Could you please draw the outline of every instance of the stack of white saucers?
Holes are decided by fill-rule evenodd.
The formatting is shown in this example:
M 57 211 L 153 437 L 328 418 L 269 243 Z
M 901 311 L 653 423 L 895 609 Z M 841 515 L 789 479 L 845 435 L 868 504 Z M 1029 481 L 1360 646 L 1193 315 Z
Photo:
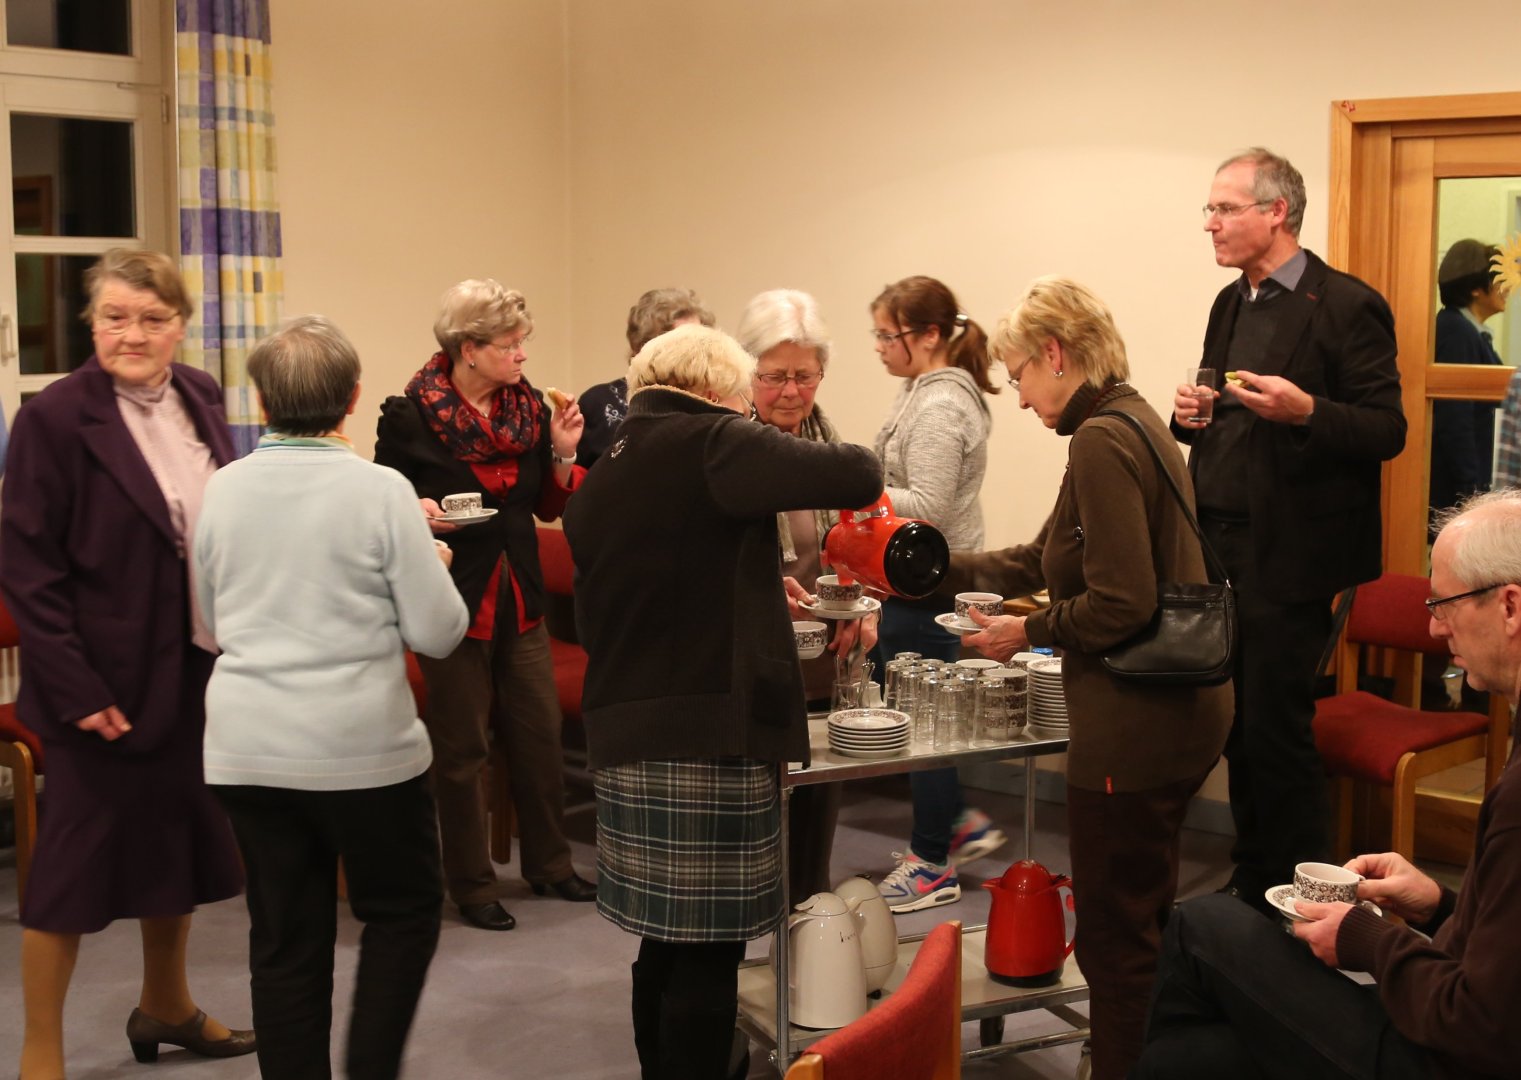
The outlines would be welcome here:
M 860 708 L 833 712 L 828 719 L 828 739 L 831 750 L 844 756 L 871 759 L 899 756 L 907 752 L 911 739 L 912 730 L 908 714 L 883 708 Z
M 1062 685 L 1061 662 L 1060 658 L 1045 658 L 1030 661 L 1027 668 L 1029 681 L 1028 718 L 1030 724 L 1052 730 L 1067 731 L 1069 724 L 1066 702 Z

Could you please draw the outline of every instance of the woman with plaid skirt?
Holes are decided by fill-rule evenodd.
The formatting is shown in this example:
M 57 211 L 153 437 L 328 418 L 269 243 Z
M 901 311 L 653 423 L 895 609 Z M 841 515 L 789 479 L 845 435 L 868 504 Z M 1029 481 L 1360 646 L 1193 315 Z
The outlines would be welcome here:
M 682 326 L 647 343 L 630 365 L 628 418 L 566 509 L 565 528 L 577 569 L 577 629 L 590 656 L 582 704 L 598 803 L 599 911 L 643 941 L 632 970 L 634 1040 L 643 1077 L 722 1078 L 727 1070 L 745 942 L 774 930 L 782 911 L 778 765 L 809 759 L 803 688 L 785 596 L 779 584 L 777 513 L 796 509 L 864 506 L 881 494 L 881 467 L 867 448 L 792 439 L 768 425 L 748 422 L 753 359 L 726 334 L 702 326 Z

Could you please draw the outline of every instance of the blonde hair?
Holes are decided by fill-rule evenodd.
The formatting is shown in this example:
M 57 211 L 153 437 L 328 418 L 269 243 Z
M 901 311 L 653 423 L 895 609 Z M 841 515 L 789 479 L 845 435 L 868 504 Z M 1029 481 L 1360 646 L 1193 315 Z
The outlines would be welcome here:
M 657 386 L 679 389 L 701 395 L 711 393 L 724 399 L 749 390 L 755 361 L 733 338 L 719 330 L 695 324 L 685 324 L 653 338 L 632 359 L 628 374 L 628 389 L 631 394 L 642 388 Z
M 440 347 L 453 361 L 459 361 L 461 346 L 468 341 L 482 346 L 503 335 L 526 325 L 525 334 L 532 334 L 533 325 L 523 294 L 505 288 L 494 279 L 467 279 L 456 284 L 444 293 L 440 302 L 441 309 L 434 326 L 434 333 Z
M 86 322 L 92 321 L 100 290 L 107 281 L 116 280 L 132 288 L 151 292 L 186 320 L 193 314 L 194 306 L 177 265 L 169 256 L 157 252 L 122 248 L 107 249 L 85 274 L 84 281 L 88 302 L 81 316 Z
M 1074 280 L 1048 275 L 1032 282 L 1017 305 L 999 321 L 988 350 L 996 361 L 1004 362 L 1011 350 L 1026 356 L 1037 356 L 1047 340 L 1057 340 L 1067 355 L 1069 365 L 1090 384 L 1101 387 L 1117 380 L 1128 380 L 1130 373 L 1125 346 L 1106 305 L 1089 289 Z

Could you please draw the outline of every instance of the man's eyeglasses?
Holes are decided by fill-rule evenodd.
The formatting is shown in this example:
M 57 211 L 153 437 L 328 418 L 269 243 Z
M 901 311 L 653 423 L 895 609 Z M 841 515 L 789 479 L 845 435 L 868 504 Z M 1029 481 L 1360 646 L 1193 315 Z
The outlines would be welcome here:
M 785 374 L 779 372 L 755 373 L 754 380 L 761 385 L 771 389 L 780 389 L 790 381 L 796 384 L 799 389 L 805 390 L 817 386 L 823 377 L 822 372 L 810 372 Z
M 1447 614 L 1444 607 L 1458 601 L 1475 597 L 1502 587 L 1503 582 L 1445 597 L 1426 599 L 1424 603 L 1430 616 L 1437 621 L 1445 621 Z
M 95 328 L 105 333 L 113 335 L 123 335 L 134 322 L 140 327 L 144 333 L 151 336 L 158 336 L 170 331 L 179 317 L 178 313 L 147 312 L 134 316 L 116 312 L 105 311 L 98 314 L 93 321 Z
M 1023 371 L 1031 362 L 1034 358 L 1033 355 L 1027 357 L 1024 361 L 1020 363 L 1008 377 L 1007 382 L 1010 387 L 1018 392 L 1020 385 L 1020 379 Z
M 879 329 L 869 331 L 878 344 L 889 347 L 893 342 L 909 335 L 920 333 L 920 330 L 911 328 L 894 333 Z
M 1272 205 L 1272 200 L 1267 201 L 1259 201 L 1240 205 L 1228 203 L 1216 204 L 1207 204 L 1201 209 L 1205 220 L 1217 216 L 1222 219 L 1234 218 L 1244 213 L 1248 210 Z

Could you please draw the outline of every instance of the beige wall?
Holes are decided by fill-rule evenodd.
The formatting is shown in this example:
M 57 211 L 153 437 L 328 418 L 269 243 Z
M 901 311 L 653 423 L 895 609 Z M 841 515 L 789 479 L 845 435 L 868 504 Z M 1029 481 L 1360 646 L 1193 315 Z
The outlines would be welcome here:
M 421 5 L 404 0 L 271 0 L 272 32 L 287 314 L 319 311 L 335 319 L 355 341 L 364 365 L 363 396 L 349 430 L 361 452 L 371 452 L 380 400 L 401 390 L 410 376 L 437 348 L 431 330 L 441 292 L 463 277 L 493 277 L 524 292 L 537 323 L 530 354 L 535 383 L 570 383 L 566 222 L 564 25 L 562 5 L 538 0 L 488 0 Z
M 1329 113 L 1332 99 L 1494 91 L 1513 85 L 1510 38 L 1478 33 L 1424 0 L 1286 0 L 1270 7 L 1226 9 L 1201 3 L 1063 5 L 996 0 L 927 5 L 900 0 L 771 0 L 763 4 L 693 0 L 462 0 L 423 7 L 400 0 L 272 0 L 288 311 L 325 310 L 354 334 L 368 369 L 357 434 L 366 448 L 378 397 L 397 390 L 428 351 L 436 295 L 460 276 L 493 275 L 525 291 L 538 318 L 531 378 L 579 389 L 622 373 L 626 308 L 646 288 L 674 283 L 697 288 L 729 328 L 752 293 L 782 284 L 815 292 L 837 334 L 836 356 L 820 397 L 848 438 L 870 442 L 894 389 L 868 349 L 866 305 L 885 282 L 916 272 L 940 276 L 958 293 L 964 309 L 989 328 L 1033 276 L 1057 271 L 1083 279 L 1109 300 L 1129 344 L 1136 386 L 1164 408 L 1183 367 L 1196 359 L 1209 300 L 1232 276 L 1214 266 L 1198 217 L 1217 160 L 1235 148 L 1260 141 L 1294 158 L 1309 184 L 1306 244 L 1325 248 Z M 984 499 L 990 546 L 1032 536 L 1055 496 L 1066 448 L 1005 395 L 993 404 L 996 422 Z

